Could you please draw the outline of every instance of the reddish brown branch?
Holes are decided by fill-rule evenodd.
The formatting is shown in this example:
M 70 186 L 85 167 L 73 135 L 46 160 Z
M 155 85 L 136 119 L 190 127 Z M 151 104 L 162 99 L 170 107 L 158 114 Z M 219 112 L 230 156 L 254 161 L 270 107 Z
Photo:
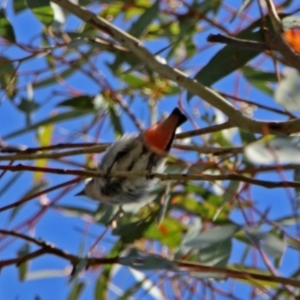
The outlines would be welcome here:
M 38 192 L 31 195 L 13 203 L 2 207 L 0 208 L 0 212 L 13 208 L 31 200 L 42 195 L 58 189 L 68 185 L 76 183 L 80 181 L 80 178 L 76 178 L 71 180 L 55 186 Z
M 247 40 L 239 39 L 234 37 L 230 37 L 219 34 L 213 35 L 215 34 L 211 34 L 207 37 L 207 41 L 212 42 L 216 42 L 225 44 L 241 48 L 245 48 L 259 51 L 270 50 L 270 46 L 266 43 L 259 42 Z
M 227 277 L 252 281 L 258 280 L 277 283 L 296 287 L 300 287 L 300 282 L 294 279 L 276 276 L 259 274 L 242 270 L 241 271 L 237 270 L 207 266 L 198 263 L 176 260 L 175 261 L 169 260 L 169 263 L 178 268 L 178 271 L 184 271 L 204 273 L 215 273 Z M 20 257 L 0 261 L 0 268 L 11 265 L 17 264 L 17 265 L 37 257 L 47 254 L 51 254 L 69 261 L 75 267 L 82 259 L 82 258 L 68 253 L 50 244 L 40 240 L 36 240 L 23 234 L 6 230 L 0 230 L 0 233 L 15 236 L 38 245 L 42 248 L 40 249 Z M 93 257 L 91 258 L 85 258 L 87 263 L 87 268 L 91 266 L 109 264 L 122 263 L 122 258 L 118 257 L 108 258 L 97 258 Z M 143 258 L 139 256 L 139 265 L 143 263 Z

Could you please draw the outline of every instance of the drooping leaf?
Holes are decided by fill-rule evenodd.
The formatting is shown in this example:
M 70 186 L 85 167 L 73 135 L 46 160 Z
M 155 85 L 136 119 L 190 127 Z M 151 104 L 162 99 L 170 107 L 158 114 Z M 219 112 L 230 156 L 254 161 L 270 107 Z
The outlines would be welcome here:
M 232 238 L 233 236 L 240 228 L 238 225 L 234 224 L 228 224 L 226 225 L 221 226 L 211 229 L 207 230 L 203 232 L 198 236 L 184 242 L 183 245 L 187 247 L 203 249 L 219 243 L 228 239 Z
M 297 70 L 293 69 L 286 69 L 284 73 L 284 77 L 278 84 L 275 90 L 274 97 L 276 102 L 285 108 L 286 110 L 291 111 L 300 111 L 300 87 L 299 74 Z
M 232 248 L 232 240 L 230 239 L 226 239 L 201 250 L 199 254 L 199 262 L 203 263 L 207 265 L 218 267 L 226 267 L 230 257 Z
M 200 2 L 196 1 L 194 1 L 192 7 L 197 11 L 201 13 L 205 14 L 211 11 L 215 14 L 216 14 L 222 2 L 220 1 L 222 0 L 213 0 L 215 1 L 208 0 L 204 0 Z
M 136 76 L 135 74 L 127 73 L 126 73 L 122 76 L 122 80 L 127 83 L 130 88 L 139 88 L 145 85 L 146 83 L 146 78 L 140 77 L 142 76 Z
M 294 170 L 294 174 L 293 178 L 295 182 L 296 181 L 300 182 L 300 168 L 298 165 Z M 297 188 L 296 186 L 295 191 L 297 196 L 299 196 L 300 194 L 300 188 Z
M 133 243 L 134 241 L 143 237 L 145 232 L 154 221 L 153 219 L 145 220 L 142 219 L 135 222 L 130 223 L 126 224 L 122 224 L 120 221 L 117 227 L 113 229 L 112 234 L 120 236 L 121 240 L 125 243 Z M 138 228 L 140 230 L 135 230 Z
M 266 253 L 268 255 L 276 259 L 281 260 L 282 257 L 286 249 L 286 244 L 284 240 L 285 239 L 280 239 L 270 232 L 265 236 L 263 238 L 260 242 L 263 249 Z
M 16 42 L 14 30 L 8 19 L 6 18 L 5 11 L 2 9 L 0 9 L 0 36 L 8 41 L 12 43 L 14 43 Z
M 108 264 L 103 266 L 102 271 L 97 279 L 94 292 L 95 299 L 109 299 L 107 298 L 109 286 L 112 270 L 114 265 L 112 264 Z M 123 244 L 119 241 L 114 244 L 114 245 L 108 256 L 109 257 L 115 257 L 119 255 L 123 248 Z
M 245 147 L 245 155 L 249 161 L 255 164 L 270 164 L 274 163 L 278 164 L 287 163 L 300 163 L 300 147 L 299 143 L 295 137 L 285 136 L 266 136 L 258 141 L 251 143 Z
M 150 8 L 145 9 L 145 12 L 141 15 L 140 16 L 138 20 L 132 24 L 132 26 L 129 31 L 130 34 L 136 37 L 140 37 L 144 32 L 146 29 L 150 24 L 157 16 L 159 12 L 159 5 L 160 1 L 156 1 L 156 2 L 149 7 Z
M 70 278 L 70 281 L 74 281 L 75 280 L 74 284 L 75 286 L 77 281 L 78 282 L 77 278 L 82 271 L 86 270 L 87 266 L 88 266 L 88 262 L 87 258 L 83 257 L 85 258 L 81 258 L 77 265 L 75 265 Z M 73 298 L 76 299 L 78 298 Z
M 233 16 L 230 21 L 232 22 L 236 17 L 240 16 L 241 13 L 250 5 L 253 0 L 243 0 L 243 2 L 241 6 L 239 8 L 233 15 Z
M 48 146 L 51 145 L 52 137 L 54 128 L 54 124 L 46 124 L 48 125 L 41 126 L 37 128 L 37 133 L 36 137 L 40 147 Z M 33 175 L 34 182 L 38 182 L 42 180 L 45 174 L 41 172 L 35 172 Z M 46 167 L 47 165 L 48 160 L 46 159 L 37 159 L 35 163 L 37 167 Z
M 17 14 L 23 11 L 28 8 L 26 4 L 25 0 L 13 0 L 13 9 L 15 14 Z
M 7 58 L 3 56 L 0 56 L 0 88 L 1 88 L 6 91 L 6 95 L 11 98 L 13 98 L 16 92 L 16 85 L 18 81 L 16 74 L 16 71 L 13 62 L 11 61 Z
M 227 45 L 215 54 L 207 64 L 196 74 L 195 79 L 204 85 L 209 86 L 238 69 L 245 66 L 246 63 L 258 55 L 263 51 L 261 50 L 245 49 L 239 48 L 235 46 Z M 261 19 L 258 20 L 249 25 L 249 26 L 236 35 L 236 38 L 255 41 L 264 42 L 264 36 L 261 31 L 254 31 L 261 26 Z M 272 30 L 272 29 L 269 17 L 268 16 L 264 18 L 264 25 L 265 25 Z M 188 99 L 190 99 L 192 95 L 188 95 Z
M 266 254 L 278 260 L 278 264 L 282 256 L 286 249 L 286 243 L 284 239 L 282 237 L 281 239 L 271 232 L 262 231 L 257 227 L 251 227 L 249 228 L 244 228 L 244 233 L 245 231 L 246 236 L 251 242 L 253 244 L 256 246 L 260 246 Z
M 39 20 L 46 26 L 51 25 L 54 19 L 54 13 L 49 0 L 26 0 L 26 2 L 28 6 L 37 18 Z
M 108 107 L 108 112 L 110 116 L 110 120 L 113 127 L 115 131 L 116 136 L 119 137 L 123 135 L 124 134 L 123 129 L 123 128 L 119 114 L 115 107 L 116 106 L 110 105 Z
M 77 280 L 77 281 L 74 282 L 71 290 L 68 297 L 68 300 L 75 300 L 79 299 L 80 296 L 84 289 L 86 284 L 82 281 Z
M 18 108 L 22 111 L 27 114 L 30 114 L 40 107 L 40 104 L 39 104 L 32 100 L 32 101 L 25 98 L 21 98 L 21 102 L 19 103 Z
M 92 97 L 90 96 L 79 96 L 65 100 L 61 101 L 63 102 L 58 103 L 58 106 L 65 106 L 74 108 L 79 109 L 83 109 L 81 108 L 88 109 L 93 109 Z
M 276 74 L 274 73 L 261 71 L 253 68 L 249 66 L 242 67 L 242 71 L 246 79 L 254 86 L 264 92 L 270 95 L 274 94 L 273 93 L 273 90 L 269 85 L 270 82 L 275 82 L 277 81 Z
M 28 269 L 28 261 L 25 261 L 18 265 L 19 279 L 20 281 L 24 281 L 25 280 Z M 26 243 L 18 250 L 17 255 L 18 253 L 18 257 L 22 257 L 30 253 L 30 245 L 27 243 Z
M 183 238 L 180 245 L 175 254 L 175 259 L 180 259 L 186 255 L 187 253 L 191 252 L 191 248 L 185 245 L 188 241 L 192 240 L 198 236 L 199 236 L 200 233 L 202 228 L 202 223 L 200 218 L 196 218 L 188 227 L 188 229 Z

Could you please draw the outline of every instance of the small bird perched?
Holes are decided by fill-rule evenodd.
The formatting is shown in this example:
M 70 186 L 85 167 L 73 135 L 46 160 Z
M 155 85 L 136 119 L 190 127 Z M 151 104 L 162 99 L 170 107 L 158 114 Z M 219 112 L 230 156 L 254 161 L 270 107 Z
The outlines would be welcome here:
M 163 172 L 166 160 L 166 155 L 170 150 L 174 137 L 176 129 L 187 120 L 186 116 L 176 107 L 169 116 L 164 120 L 158 122 L 147 129 L 138 135 L 130 134 L 126 134 L 111 145 L 106 151 L 101 162 L 98 167 L 99 171 L 107 172 L 107 176 L 103 178 L 94 178 L 88 182 L 83 190 L 75 196 L 84 195 L 95 200 L 98 200 L 106 204 L 119 205 L 130 203 L 136 203 L 140 201 L 147 192 L 158 180 L 145 177 L 140 178 L 126 177 L 122 178 L 118 177 L 110 177 L 109 174 L 115 171 L 130 171 L 134 172 L 147 171 L 150 173 L 159 172 Z

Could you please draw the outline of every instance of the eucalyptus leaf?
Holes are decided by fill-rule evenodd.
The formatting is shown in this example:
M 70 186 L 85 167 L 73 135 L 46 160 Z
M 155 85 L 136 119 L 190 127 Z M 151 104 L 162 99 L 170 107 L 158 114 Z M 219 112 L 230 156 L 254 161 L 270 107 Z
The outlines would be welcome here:
M 284 78 L 280 81 L 275 90 L 274 95 L 275 101 L 289 111 L 300 111 L 300 87 L 299 74 L 297 70 L 293 69 L 286 69 L 284 72 Z
M 247 158 L 250 162 L 255 164 L 290 163 L 300 163 L 300 146 L 297 138 L 288 136 L 276 136 L 272 137 L 268 136 L 258 141 L 251 143 L 245 147 L 245 154 Z

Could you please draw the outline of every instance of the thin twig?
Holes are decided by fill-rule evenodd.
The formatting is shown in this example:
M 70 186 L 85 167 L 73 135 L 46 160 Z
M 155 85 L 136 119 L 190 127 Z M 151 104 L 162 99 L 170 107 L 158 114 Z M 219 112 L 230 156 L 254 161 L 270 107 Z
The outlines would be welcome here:
M 264 275 L 250 272 L 242 268 L 238 270 L 234 268 L 236 267 L 226 268 L 213 267 L 191 262 L 179 260 L 168 260 L 169 263 L 175 267 L 174 272 L 179 271 L 197 272 L 201 273 L 216 274 L 231 278 L 242 279 L 249 281 L 253 281 L 258 280 L 268 282 L 272 282 L 296 287 L 300 287 L 300 282 L 295 279 L 288 278 L 270 275 Z M 46 242 L 41 241 L 13 231 L 5 230 L 0 230 L 0 234 L 12 235 L 39 245 L 42 248 L 26 255 L 11 259 L 4 260 L 0 260 L 0 268 L 11 265 L 18 265 L 31 259 L 39 257 L 46 254 L 51 254 L 69 261 L 75 267 L 83 258 L 68 253 Z M 100 265 L 122 264 L 122 257 L 103 258 L 95 257 L 85 257 L 86 261 L 87 267 Z M 143 258 L 139 256 L 138 265 L 139 267 L 143 262 Z M 134 265 L 132 265 L 133 269 Z
M 280 122 L 267 122 L 255 120 L 245 116 L 226 99 L 212 89 L 202 85 L 198 82 L 190 78 L 184 73 L 161 62 L 151 53 L 144 47 L 142 42 L 109 22 L 102 17 L 98 16 L 78 5 L 73 3 L 68 0 L 52 0 L 52 2 L 57 4 L 75 15 L 80 19 L 106 33 L 119 42 L 125 47 L 136 57 L 153 70 L 162 76 L 177 83 L 180 86 L 186 89 L 191 93 L 200 97 L 208 103 L 222 111 L 230 119 L 232 126 L 237 126 L 255 133 L 263 133 L 267 130 L 271 133 L 294 133 L 300 131 L 300 119 Z M 300 69 L 300 59 L 288 45 L 281 39 L 281 45 L 277 46 L 278 51 L 287 59 L 294 62 L 295 68 Z M 273 42 L 278 42 L 274 37 Z
M 227 129 L 234 127 L 234 125 L 230 124 L 232 123 L 228 121 L 223 123 L 200 129 L 189 131 L 177 134 L 175 136 L 176 139 L 182 139 L 194 136 L 203 135 L 208 133 L 217 132 L 222 130 Z

